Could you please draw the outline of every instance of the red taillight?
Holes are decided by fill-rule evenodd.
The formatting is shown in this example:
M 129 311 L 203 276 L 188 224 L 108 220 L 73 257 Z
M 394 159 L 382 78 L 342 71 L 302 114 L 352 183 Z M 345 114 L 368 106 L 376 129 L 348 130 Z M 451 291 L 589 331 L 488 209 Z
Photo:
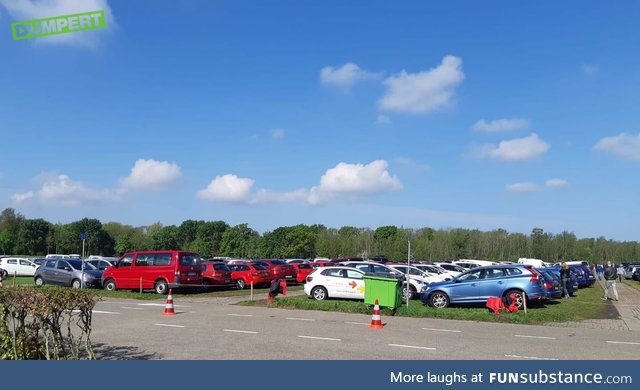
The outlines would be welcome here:
M 538 282 L 538 273 L 532 269 L 528 269 L 532 274 L 532 276 L 530 280 L 530 282 L 534 283 Z
M 545 288 L 550 289 L 552 289 L 554 286 L 552 282 L 547 282 L 544 284 Z
M 308 283 L 312 281 L 313 280 L 313 276 L 307 276 L 306 278 L 306 282 Z

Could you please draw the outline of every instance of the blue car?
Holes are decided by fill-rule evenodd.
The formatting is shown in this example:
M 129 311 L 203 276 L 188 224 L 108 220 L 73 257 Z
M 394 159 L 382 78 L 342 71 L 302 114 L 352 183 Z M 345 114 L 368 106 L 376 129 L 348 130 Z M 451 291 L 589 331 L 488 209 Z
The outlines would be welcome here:
M 526 293 L 527 301 L 534 301 L 546 299 L 546 294 L 543 276 L 530 266 L 516 264 L 501 265 L 478 267 L 467 271 L 448 281 L 432 283 L 421 292 L 421 300 L 426 304 L 438 308 L 445 308 L 451 304 L 468 303 L 485 303 L 489 297 L 503 297 L 510 303 L 511 295 L 515 293 L 519 308 L 524 306 L 522 292 Z
M 591 272 L 588 265 L 584 263 L 572 264 L 570 262 L 569 266 L 572 271 L 576 272 L 578 281 L 578 285 L 580 288 L 585 287 L 589 287 L 595 284 L 595 276 Z
M 535 268 L 544 275 L 548 275 L 554 279 L 558 284 L 560 288 L 560 294 L 557 298 L 562 297 L 562 291 L 560 275 L 560 267 L 544 267 L 542 268 Z M 570 268 L 570 278 L 567 284 L 567 288 L 569 295 L 573 295 L 579 288 L 577 272 L 576 270 Z

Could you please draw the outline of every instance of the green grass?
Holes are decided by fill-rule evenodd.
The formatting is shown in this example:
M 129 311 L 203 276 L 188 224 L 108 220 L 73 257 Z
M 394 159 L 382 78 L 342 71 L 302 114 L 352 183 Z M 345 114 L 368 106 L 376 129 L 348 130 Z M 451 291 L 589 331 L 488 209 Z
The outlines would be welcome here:
M 523 311 L 516 313 L 506 313 L 502 311 L 496 316 L 483 306 L 467 307 L 456 306 L 443 309 L 438 309 L 425 306 L 418 300 L 411 301 L 408 308 L 404 305 L 396 310 L 395 316 L 426 318 L 436 318 L 475 321 L 533 324 L 556 322 L 578 321 L 595 318 L 607 318 L 606 305 L 601 301 L 602 289 L 598 286 L 581 289 L 576 293 L 574 297 L 567 300 L 556 300 L 541 304 L 529 305 L 526 316 Z M 270 303 L 263 301 L 242 302 L 241 304 L 249 306 L 262 306 L 292 309 L 335 311 L 351 313 L 371 314 L 371 308 L 367 305 L 360 301 L 335 300 L 315 301 L 305 296 L 295 296 L 297 297 L 278 298 Z M 381 309 L 381 316 L 391 316 L 393 312 L 389 309 Z
M 630 280 L 623 279 L 623 281 L 622 283 L 638 290 L 640 290 L 640 282 L 635 280 L 629 279 Z
M 143 300 L 162 300 L 166 299 L 166 295 L 160 295 L 151 290 L 145 290 L 141 293 L 137 291 L 128 290 L 108 291 L 101 289 L 88 289 L 95 297 L 118 298 L 123 298 Z M 234 288 L 219 288 L 213 287 L 208 291 L 196 290 L 174 291 L 173 294 L 176 297 L 219 297 L 242 296 L 249 296 L 251 292 L 249 287 L 242 290 L 238 290 Z M 15 277 L 15 285 L 34 285 L 33 277 Z M 254 288 L 254 295 L 266 296 L 268 292 L 268 288 Z M 7 277 L 3 282 L 4 287 L 9 287 L 14 285 L 14 277 Z M 288 291 L 302 290 L 303 287 L 299 285 L 287 286 Z

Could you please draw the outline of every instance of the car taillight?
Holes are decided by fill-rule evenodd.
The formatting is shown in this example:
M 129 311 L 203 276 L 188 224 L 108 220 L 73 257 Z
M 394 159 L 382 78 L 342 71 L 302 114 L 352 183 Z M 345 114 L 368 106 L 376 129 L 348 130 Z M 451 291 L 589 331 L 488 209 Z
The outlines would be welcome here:
M 530 280 L 531 283 L 535 283 L 538 282 L 538 276 L 537 272 L 531 269 L 528 270 L 532 273 L 532 276 Z
M 313 276 L 307 276 L 306 278 L 306 282 L 308 283 L 312 281 L 313 280 Z
M 544 288 L 551 289 L 554 287 L 553 283 L 549 282 L 547 282 L 543 285 L 546 287 Z

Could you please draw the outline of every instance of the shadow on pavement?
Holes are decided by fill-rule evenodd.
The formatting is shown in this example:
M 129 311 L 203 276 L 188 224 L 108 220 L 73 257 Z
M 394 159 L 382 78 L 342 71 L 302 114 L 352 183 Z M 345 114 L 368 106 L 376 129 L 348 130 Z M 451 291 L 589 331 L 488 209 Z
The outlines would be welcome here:
M 138 347 L 130 346 L 117 346 L 107 345 L 100 343 L 93 343 L 93 349 L 97 360 L 150 360 L 161 359 L 163 355 L 156 353 L 146 353 L 145 351 L 141 351 Z

